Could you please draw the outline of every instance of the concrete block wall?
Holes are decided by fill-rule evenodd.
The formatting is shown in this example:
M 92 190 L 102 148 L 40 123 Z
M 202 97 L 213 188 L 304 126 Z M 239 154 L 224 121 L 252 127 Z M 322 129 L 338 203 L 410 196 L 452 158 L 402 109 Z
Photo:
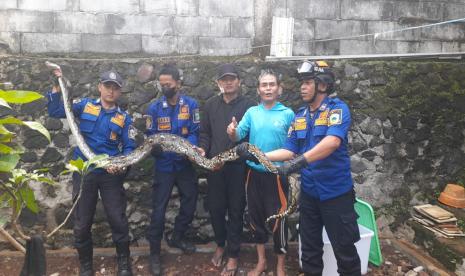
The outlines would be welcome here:
M 432 27 L 378 35 L 379 36 L 365 36 L 355 37 L 359 34 L 370 34 L 402 29 L 410 27 L 435 23 L 465 17 L 465 1 L 459 0 L 346 0 L 335 1 L 315 0 L 305 1 L 297 0 L 286 0 L 286 6 L 280 10 L 286 10 L 285 15 L 295 17 L 293 55 L 378 54 L 431 52 L 450 52 L 465 51 L 465 22 L 454 23 Z
M 26 54 L 51 53 L 80 55 L 86 53 L 108 54 L 165 55 L 194 54 L 212 56 L 252 54 L 258 49 L 264 56 L 269 53 L 272 16 L 291 17 L 295 18 L 293 50 L 293 55 L 325 55 L 375 53 L 440 52 L 465 51 L 465 22 L 376 36 L 359 36 L 369 33 L 376 33 L 464 17 L 465 13 L 465 0 L 252 0 L 173 0 L 121 0 L 117 1 L 89 0 L 1 0 L 0 5 L 0 53 Z

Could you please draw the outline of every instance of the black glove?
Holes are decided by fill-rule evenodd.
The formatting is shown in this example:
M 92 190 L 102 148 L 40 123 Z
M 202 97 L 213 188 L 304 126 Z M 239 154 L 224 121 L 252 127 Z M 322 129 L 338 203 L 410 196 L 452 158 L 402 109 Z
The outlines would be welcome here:
M 157 144 L 153 146 L 151 150 L 151 155 L 154 157 L 160 157 L 163 153 L 162 146 Z
M 286 176 L 293 173 L 298 171 L 303 168 L 307 166 L 308 164 L 304 156 L 305 155 L 301 155 L 297 157 L 287 162 L 286 162 L 281 166 L 277 168 L 278 170 L 278 174 L 284 176 Z
M 248 147 L 249 149 L 249 145 L 247 142 L 243 142 L 236 147 L 236 153 L 243 159 L 251 161 L 255 163 L 259 163 L 259 161 L 254 155 L 249 152 Z

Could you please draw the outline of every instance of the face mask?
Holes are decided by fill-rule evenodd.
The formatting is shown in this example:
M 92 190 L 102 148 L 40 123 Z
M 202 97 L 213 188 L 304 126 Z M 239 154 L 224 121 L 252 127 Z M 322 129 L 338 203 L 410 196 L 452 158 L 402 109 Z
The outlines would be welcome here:
M 162 92 L 164 96 L 168 98 L 172 98 L 176 93 L 176 92 L 175 88 L 163 87 L 162 88 Z

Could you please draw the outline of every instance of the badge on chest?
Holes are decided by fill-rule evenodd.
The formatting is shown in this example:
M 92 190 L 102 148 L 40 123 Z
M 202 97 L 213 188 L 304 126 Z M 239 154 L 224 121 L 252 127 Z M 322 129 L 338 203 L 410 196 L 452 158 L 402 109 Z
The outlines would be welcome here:
M 161 131 L 171 130 L 171 124 L 170 117 L 159 117 L 161 118 L 157 118 L 157 120 L 158 130 Z
M 178 120 L 188 120 L 190 116 L 188 115 L 190 115 L 189 110 L 189 106 L 187 105 L 183 105 L 180 107 L 180 111 L 178 115 Z
M 295 131 L 304 130 L 307 128 L 307 122 L 305 117 L 299 117 L 295 119 L 294 127 Z
M 101 110 L 101 106 L 97 105 L 95 105 L 89 102 L 89 103 L 86 104 L 84 109 L 83 112 L 84 113 L 90 114 L 96 116 L 98 116 Z

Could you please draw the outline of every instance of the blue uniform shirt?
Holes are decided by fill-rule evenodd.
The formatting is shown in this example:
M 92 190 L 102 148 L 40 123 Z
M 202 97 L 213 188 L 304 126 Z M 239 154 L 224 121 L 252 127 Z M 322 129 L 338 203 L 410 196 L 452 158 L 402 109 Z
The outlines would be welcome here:
M 79 102 L 72 104 L 72 110 L 75 116 L 80 121 L 79 126 L 80 131 L 86 143 L 95 154 L 107 154 L 110 156 L 116 156 L 122 154 L 126 155 L 133 151 L 136 147 L 134 139 L 135 133 L 135 128 L 131 125 L 132 121 L 129 115 L 118 107 L 106 111 L 102 106 L 99 99 L 82 98 Z M 63 103 L 61 99 L 61 93 L 54 93 L 48 92 L 48 110 L 49 116 L 57 118 L 65 118 L 65 113 Z M 73 159 L 81 158 L 87 160 L 77 146 L 74 152 Z
M 165 96 L 163 96 L 148 107 L 147 114 L 147 126 L 146 134 L 150 135 L 158 133 L 169 133 L 177 135 L 187 139 L 192 145 L 198 145 L 199 125 L 200 120 L 199 115 L 199 110 L 197 102 L 193 99 L 184 95 L 180 95 L 176 106 L 170 106 Z M 156 170 L 163 172 L 173 172 L 178 171 L 187 166 L 191 166 L 190 162 L 185 157 L 172 152 L 164 152 L 160 157 L 156 158 Z
M 303 191 L 314 198 L 318 198 L 322 201 L 336 197 L 345 193 L 352 189 L 353 185 L 350 167 L 350 158 L 348 152 L 348 132 L 351 122 L 351 118 L 348 106 L 338 98 L 328 98 L 327 96 L 315 114 L 311 115 L 307 107 L 300 108 L 297 113 L 294 122 L 293 127 L 285 144 L 284 148 L 298 154 L 302 154 L 316 146 L 325 136 L 338 136 L 341 140 L 341 144 L 333 153 L 324 159 L 310 163 L 307 167 L 301 170 L 301 186 Z

